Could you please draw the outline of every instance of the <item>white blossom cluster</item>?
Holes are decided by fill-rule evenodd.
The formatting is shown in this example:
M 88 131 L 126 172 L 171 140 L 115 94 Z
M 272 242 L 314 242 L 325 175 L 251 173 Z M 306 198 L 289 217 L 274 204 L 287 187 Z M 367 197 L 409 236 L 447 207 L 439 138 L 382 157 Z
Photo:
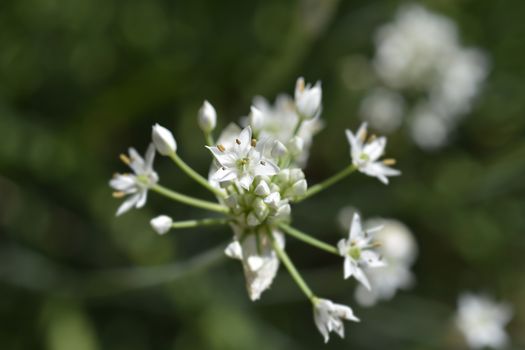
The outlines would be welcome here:
M 488 61 L 485 54 L 478 49 L 463 47 L 460 42 L 456 24 L 447 17 L 434 13 L 419 5 L 412 4 L 401 7 L 393 21 L 380 27 L 376 34 L 376 52 L 373 61 L 373 67 L 378 79 L 378 85 L 369 92 L 362 102 L 360 115 L 375 128 L 386 133 L 393 131 L 400 127 L 403 121 L 403 116 L 407 115 L 411 135 L 415 143 L 425 150 L 436 149 L 446 144 L 451 133 L 459 122 L 471 109 L 474 100 L 479 92 L 488 72 Z
M 116 212 L 117 217 L 134 208 L 142 208 L 146 203 L 150 190 L 178 202 L 216 213 L 222 216 L 196 220 L 175 221 L 169 215 L 160 215 L 150 220 L 151 226 L 161 236 L 174 229 L 216 225 L 229 225 L 233 232 L 233 239 L 225 249 L 225 255 L 240 261 L 245 275 L 247 292 L 251 300 L 257 300 L 270 288 L 281 264 L 284 265 L 298 286 L 312 304 L 314 322 L 326 343 L 332 331 L 344 338 L 345 331 L 343 321 L 359 321 L 350 307 L 317 296 L 306 283 L 287 254 L 285 248 L 285 234 L 342 259 L 344 280 L 352 277 L 359 282 L 355 295 L 359 304 L 369 306 L 380 300 L 393 298 L 397 290 L 410 287 L 414 279 L 410 269 L 418 252 L 415 240 L 406 226 L 393 219 L 373 219 L 363 222 L 354 208 L 344 221 L 349 233 L 335 245 L 324 242 L 291 226 L 293 204 L 304 200 L 333 185 L 356 171 L 378 179 L 388 185 L 390 177 L 400 175 L 400 171 L 391 167 L 396 162 L 392 159 L 382 159 L 388 139 L 367 134 L 367 124 L 363 123 L 355 133 L 346 130 L 350 156 L 347 167 L 315 186 L 308 186 L 303 169 L 307 161 L 312 141 L 322 124 L 320 120 L 322 93 L 320 83 L 309 85 L 301 78 L 297 81 L 294 98 L 281 95 L 273 106 L 261 98 L 255 98 L 249 117 L 242 118 L 241 125 L 231 124 L 224 128 L 217 141 L 213 141 L 213 132 L 217 125 L 217 112 L 206 100 L 198 112 L 197 121 L 213 159 L 208 178 L 201 176 L 179 157 L 177 143 L 171 131 L 158 124 L 153 125 L 150 145 L 144 158 L 133 148 L 120 156 L 121 161 L 130 168 L 131 173 L 115 174 L 109 183 L 116 198 L 126 197 Z M 474 348 L 488 346 L 499 348 L 509 341 L 503 327 L 510 321 L 511 313 L 509 306 L 496 304 L 483 297 L 465 295 L 460 298 L 456 324 L 464 334 L 469 345 Z M 156 153 L 171 159 L 181 170 L 211 192 L 216 198 L 215 202 L 198 199 L 161 186 L 153 164 Z

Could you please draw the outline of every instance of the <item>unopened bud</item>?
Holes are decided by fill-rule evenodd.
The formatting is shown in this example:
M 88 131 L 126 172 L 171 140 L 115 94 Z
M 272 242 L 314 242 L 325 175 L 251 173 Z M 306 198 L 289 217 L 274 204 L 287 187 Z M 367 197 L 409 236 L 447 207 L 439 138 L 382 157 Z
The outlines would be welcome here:
M 274 158 L 280 158 L 287 154 L 288 151 L 285 145 L 281 142 L 277 140 L 276 140 L 273 145 L 271 152 L 271 156 Z
M 295 95 L 295 101 L 298 113 L 299 113 L 301 118 L 308 119 L 313 119 L 318 115 L 321 108 L 322 90 L 319 81 L 312 87 L 308 83 L 305 87 L 304 78 L 299 78 L 296 84 Z
M 209 133 L 215 129 L 216 125 L 216 121 L 217 117 L 215 108 L 207 101 L 205 100 L 202 106 L 199 110 L 198 115 L 198 120 L 199 126 L 205 133 Z
M 303 179 L 295 183 L 292 188 L 292 191 L 294 195 L 300 197 L 304 195 L 306 193 L 307 189 L 307 181 Z
M 254 191 L 256 195 L 263 197 L 265 197 L 269 195 L 270 193 L 270 189 L 267 183 L 263 181 L 261 181 L 256 187 Z
M 170 154 L 176 152 L 177 148 L 177 144 L 173 135 L 168 129 L 156 123 L 152 128 L 152 140 L 157 150 L 160 154 L 165 156 Z
M 291 154 L 295 156 L 301 154 L 304 148 L 304 142 L 302 138 L 297 136 L 294 136 L 288 143 L 288 148 Z
M 254 132 L 258 132 L 261 128 L 264 120 L 264 116 L 261 110 L 253 106 L 252 105 L 251 110 L 249 117 L 249 122 Z
M 150 224 L 153 229 L 159 234 L 162 235 L 166 233 L 171 229 L 173 222 L 172 218 L 168 216 L 164 215 L 160 215 L 150 220 Z

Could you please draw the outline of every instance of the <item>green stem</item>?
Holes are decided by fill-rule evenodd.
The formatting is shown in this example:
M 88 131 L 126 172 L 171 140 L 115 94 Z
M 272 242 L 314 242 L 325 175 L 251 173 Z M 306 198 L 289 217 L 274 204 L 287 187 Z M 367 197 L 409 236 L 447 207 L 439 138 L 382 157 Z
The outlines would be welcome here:
M 214 187 L 208 182 L 208 180 L 203 177 L 195 171 L 189 166 L 178 156 L 176 152 L 172 152 L 169 156 L 174 162 L 178 166 L 190 177 L 207 189 L 216 195 L 220 197 L 224 197 L 224 193 L 221 190 Z
M 278 256 L 280 260 L 287 269 L 291 276 L 297 284 L 302 291 L 310 301 L 314 302 L 316 297 L 312 291 L 308 286 L 289 258 L 285 251 L 280 247 L 273 236 L 271 232 L 268 232 L 268 234 L 272 243 L 273 248 Z
M 357 168 L 352 164 L 338 173 L 327 179 L 321 183 L 315 185 L 309 188 L 304 196 L 294 202 L 300 202 L 307 198 L 312 196 L 325 189 L 336 183 L 349 175 L 354 172 Z
M 192 206 L 216 212 L 227 214 L 229 213 L 229 209 L 222 205 L 207 201 L 198 199 L 175 192 L 157 184 L 155 184 L 150 186 L 150 189 L 160 194 L 179 202 Z
M 321 249 L 328 252 L 340 256 L 338 249 L 334 246 L 319 240 L 290 226 L 286 224 L 280 224 L 279 227 L 288 234 L 306 243 Z
M 227 224 L 229 220 L 228 219 L 216 218 L 208 218 L 206 219 L 196 220 L 192 220 L 173 222 L 172 224 L 172 228 L 176 229 L 187 228 L 199 227 L 204 226 L 223 225 Z
M 297 111 L 298 117 L 299 115 L 299 120 L 296 125 L 292 135 L 296 137 L 304 121 L 304 119 Z
M 214 140 L 212 135 L 211 132 L 205 132 L 205 139 L 208 146 L 213 146 L 214 144 Z

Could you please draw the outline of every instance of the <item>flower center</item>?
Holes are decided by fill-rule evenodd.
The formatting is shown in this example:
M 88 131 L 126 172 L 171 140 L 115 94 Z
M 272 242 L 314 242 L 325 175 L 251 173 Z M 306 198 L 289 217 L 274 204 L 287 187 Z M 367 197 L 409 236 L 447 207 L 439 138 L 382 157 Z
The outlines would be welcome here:
M 361 250 L 359 247 L 353 246 L 351 246 L 348 252 L 349 256 L 355 260 L 359 260 L 359 259 L 361 255 Z

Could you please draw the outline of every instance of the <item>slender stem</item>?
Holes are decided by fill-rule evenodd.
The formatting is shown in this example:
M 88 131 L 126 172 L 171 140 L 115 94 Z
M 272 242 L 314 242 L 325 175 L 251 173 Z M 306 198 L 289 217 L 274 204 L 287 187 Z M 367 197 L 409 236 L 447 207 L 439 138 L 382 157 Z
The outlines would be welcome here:
M 296 125 L 292 135 L 296 137 L 304 121 L 304 119 L 298 112 L 299 120 Z
M 290 226 L 286 224 L 280 224 L 279 227 L 288 234 L 306 243 L 321 249 L 328 252 L 336 255 L 340 255 L 338 249 L 334 246 L 319 240 Z
M 314 302 L 316 297 L 312 291 L 308 286 L 286 253 L 278 244 L 271 233 L 272 232 L 268 232 L 268 234 L 272 243 L 273 248 L 277 254 L 280 260 L 287 269 L 291 276 L 297 284 L 302 291 L 310 301 Z
M 150 186 L 150 189 L 160 194 L 179 202 L 192 206 L 212 211 L 226 214 L 229 213 L 229 209 L 222 205 L 207 201 L 198 199 L 185 195 L 179 193 L 166 188 L 157 184 L 155 184 Z
M 321 183 L 315 185 L 309 188 L 303 197 L 299 198 L 296 202 L 300 202 L 305 199 L 312 196 L 325 189 L 336 183 L 344 178 L 354 172 L 357 168 L 352 164 L 338 173 L 327 179 Z
M 214 144 L 214 140 L 212 135 L 211 132 L 205 132 L 205 139 L 208 146 L 213 146 Z
M 169 156 L 174 162 L 178 166 L 190 177 L 207 189 L 216 195 L 220 197 L 224 197 L 224 193 L 221 190 L 214 187 L 203 177 L 195 171 L 189 166 L 178 156 L 176 152 L 172 152 Z
M 173 222 L 172 224 L 172 228 L 176 229 L 185 228 L 190 228 L 204 226 L 223 225 L 227 224 L 229 220 L 228 219 L 216 218 L 208 218 L 206 219 L 196 220 L 192 220 Z

